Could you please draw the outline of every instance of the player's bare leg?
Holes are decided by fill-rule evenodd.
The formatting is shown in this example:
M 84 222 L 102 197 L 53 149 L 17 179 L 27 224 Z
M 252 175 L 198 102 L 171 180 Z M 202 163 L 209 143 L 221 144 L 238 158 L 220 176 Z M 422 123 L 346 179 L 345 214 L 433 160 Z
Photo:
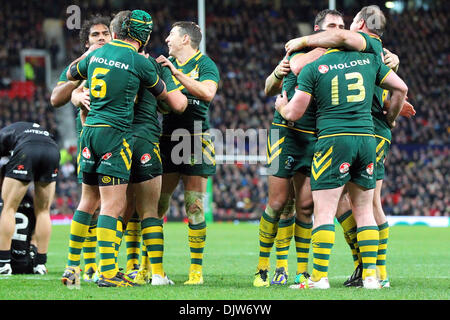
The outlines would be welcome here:
M 206 224 L 203 205 L 203 202 L 206 192 L 208 176 L 193 176 L 183 175 L 181 176 L 184 187 L 184 194 L 185 208 L 189 223 L 188 224 L 188 237 L 191 261 L 189 272 L 189 279 L 183 284 L 192 285 L 203 284 L 203 264 L 203 254 L 206 241 Z
M 181 177 L 179 173 L 166 173 L 162 175 L 161 190 L 160 198 L 158 204 L 158 215 L 160 219 L 166 214 L 169 209 L 170 203 L 170 199 L 177 186 L 179 182 Z
M 43 274 L 47 273 L 45 266 L 47 255 L 49 242 L 51 237 L 52 227 L 50 216 L 50 208 L 55 194 L 56 182 L 45 183 L 41 182 L 35 182 L 35 191 L 34 204 L 36 219 L 35 235 L 37 246 L 37 264 L 33 271 L 36 273 Z
M 29 183 L 7 177 L 5 177 L 3 181 L 1 196 L 3 201 L 3 206 L 0 217 L 0 274 L 4 274 L 8 275 L 12 273 L 10 262 L 11 257 L 10 252 L 11 246 L 11 242 L 15 229 L 15 214 L 21 202 L 27 191 Z

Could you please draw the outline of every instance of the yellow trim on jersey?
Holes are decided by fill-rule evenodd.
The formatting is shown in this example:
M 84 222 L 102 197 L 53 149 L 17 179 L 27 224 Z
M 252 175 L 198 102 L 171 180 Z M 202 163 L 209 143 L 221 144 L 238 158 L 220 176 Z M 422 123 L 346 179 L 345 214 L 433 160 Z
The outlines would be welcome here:
M 387 73 L 382 79 L 379 84 L 381 85 L 385 80 L 388 75 L 392 72 L 392 69 L 390 69 Z
M 154 84 L 150 86 L 146 86 L 146 88 L 153 88 L 159 81 L 160 80 L 159 75 L 157 75 L 157 79 L 155 83 Z
M 378 135 L 373 135 L 376 137 L 382 139 L 386 141 L 390 144 L 391 144 L 391 141 L 388 139 L 382 136 Z
M 181 67 L 185 65 L 191 60 L 199 54 L 201 54 L 201 53 L 198 49 L 198 51 L 183 63 L 180 63 L 178 59 L 176 59 L 176 63 L 177 63 L 179 67 Z
M 115 46 L 126 47 L 131 48 L 133 50 L 137 52 L 136 48 L 130 44 L 129 44 L 124 41 L 117 39 L 113 39 L 115 40 L 108 43 Z M 122 42 L 120 43 L 116 43 L 115 41 Z
M 283 127 L 290 129 L 291 129 L 301 132 L 311 134 L 315 134 L 315 132 L 314 131 L 310 131 L 297 128 L 293 127 L 290 127 L 286 125 L 274 123 L 272 121 L 272 125 Z
M 364 47 L 359 51 L 364 51 L 367 47 L 367 43 L 366 38 L 360 33 L 362 32 L 357 32 L 362 38 L 364 42 Z
M 300 91 L 305 93 L 311 96 L 314 96 L 312 94 L 306 91 L 297 89 L 297 91 Z
M 94 123 L 94 125 L 90 124 L 86 124 L 83 126 L 90 127 L 111 127 L 111 125 L 105 124 L 99 124 L 95 125 Z
M 376 136 L 372 134 L 354 133 L 341 133 L 337 134 L 332 134 L 318 137 L 318 139 L 326 138 L 330 137 L 341 136 L 367 136 L 374 137 Z
M 199 55 L 195 58 L 195 61 L 198 61 L 203 54 L 201 54 Z
M 218 87 L 219 83 L 218 85 L 218 82 L 215 81 L 210 79 L 206 79 L 206 80 L 201 81 L 201 83 L 209 81 L 212 82 Z
M 79 61 L 76 65 L 76 67 L 78 74 L 84 79 L 88 79 L 84 76 L 83 76 L 79 70 Z
M 66 81 L 59 81 L 58 80 L 57 85 L 68 82 Z
M 341 51 L 340 49 L 330 49 L 323 54 L 325 55 L 329 53 Z

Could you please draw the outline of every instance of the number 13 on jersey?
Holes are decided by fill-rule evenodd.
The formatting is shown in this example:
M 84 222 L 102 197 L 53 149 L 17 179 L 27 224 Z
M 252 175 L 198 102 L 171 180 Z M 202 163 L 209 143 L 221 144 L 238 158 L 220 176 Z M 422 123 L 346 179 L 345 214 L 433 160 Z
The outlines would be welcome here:
M 347 95 L 346 102 L 360 102 L 364 100 L 366 95 L 365 94 L 365 90 L 364 83 L 362 75 L 358 72 L 353 72 L 345 74 L 345 79 L 348 80 L 356 79 L 356 82 L 347 84 L 348 91 L 358 91 L 358 93 L 353 95 Z M 338 74 L 331 80 L 331 101 L 332 105 L 337 105 L 340 103 L 339 98 L 339 85 Z

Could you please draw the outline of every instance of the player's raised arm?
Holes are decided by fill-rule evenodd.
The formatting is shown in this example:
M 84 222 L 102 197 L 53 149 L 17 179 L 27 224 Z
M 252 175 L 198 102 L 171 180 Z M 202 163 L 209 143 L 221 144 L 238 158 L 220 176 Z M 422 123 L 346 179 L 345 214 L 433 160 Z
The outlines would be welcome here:
M 286 43 L 285 48 L 288 54 L 290 54 L 295 51 L 308 47 L 336 48 L 343 47 L 349 50 L 360 51 L 364 50 L 366 46 L 366 41 L 362 35 L 357 32 L 341 29 L 331 29 L 333 30 L 328 30 L 318 33 L 293 39 Z
M 290 64 L 286 55 L 282 61 L 278 64 L 271 74 L 266 78 L 264 91 L 267 96 L 273 96 L 280 93 L 282 88 L 283 79 L 290 71 Z
M 316 48 L 305 54 L 297 54 L 292 57 L 290 61 L 290 66 L 291 70 L 295 75 L 299 75 L 304 66 L 316 60 L 320 57 L 326 52 L 326 48 Z

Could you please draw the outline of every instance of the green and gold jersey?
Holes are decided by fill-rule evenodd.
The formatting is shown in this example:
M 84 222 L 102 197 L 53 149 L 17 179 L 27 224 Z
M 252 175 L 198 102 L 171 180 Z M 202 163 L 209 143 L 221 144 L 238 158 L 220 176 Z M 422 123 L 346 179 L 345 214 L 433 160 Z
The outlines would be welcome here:
M 134 115 L 134 102 L 141 83 L 147 88 L 151 88 L 159 84 L 160 80 L 155 67 L 148 59 L 138 53 L 136 49 L 131 45 L 121 40 L 115 39 L 89 54 L 86 58 L 77 63 L 77 70 L 79 75 L 86 80 L 90 93 L 90 110 L 85 123 L 86 126 L 110 126 L 123 131 L 130 131 Z
M 322 57 L 304 67 L 299 76 L 299 84 L 298 89 L 312 95 L 316 100 L 317 107 L 316 118 L 319 139 L 324 137 L 343 134 L 352 134 L 373 135 L 374 133 L 371 111 L 375 85 L 380 85 L 391 70 L 376 56 L 372 54 L 350 51 L 341 51 L 337 48 L 327 51 Z
M 78 138 L 80 134 L 82 129 L 82 125 L 80 115 L 80 109 L 72 104 L 73 103 L 69 102 L 71 106 L 73 106 L 76 110 L 76 124 L 77 136 Z M 67 66 L 62 72 L 57 83 L 58 84 L 64 83 L 71 80 L 68 80 L 67 76 L 67 72 L 69 68 L 69 66 Z
M 181 86 L 182 93 L 187 96 L 188 102 L 188 106 L 182 114 L 178 114 L 171 112 L 163 116 L 163 135 L 169 135 L 175 130 L 180 128 L 187 129 L 190 133 L 194 133 L 194 123 L 197 121 L 201 121 L 202 125 L 202 132 L 206 131 L 210 128 L 208 111 L 209 111 L 210 102 L 201 100 L 189 93 L 189 91 L 183 86 Z M 200 82 L 207 81 L 212 81 L 218 85 L 220 78 L 219 72 L 216 65 L 208 56 L 204 55 L 198 50 L 192 57 L 182 64 L 176 59 L 172 57 L 168 58 L 179 71 Z M 179 81 L 174 77 L 174 82 L 178 85 Z
M 388 91 L 376 86 L 374 94 L 372 108 L 372 113 L 374 125 L 375 134 L 380 136 L 386 139 L 390 142 L 392 137 L 391 130 L 386 120 L 386 118 L 383 112 L 383 106 L 385 98 L 387 95 Z M 376 55 L 384 62 L 384 57 L 382 43 L 381 39 L 379 37 L 370 35 L 363 32 L 359 32 L 365 40 L 366 45 L 363 51 L 361 52 L 372 53 Z
M 292 122 L 285 120 L 278 111 L 275 111 L 274 116 L 273 123 L 279 125 L 290 127 L 293 127 L 302 131 L 314 134 L 316 130 L 316 120 L 315 113 L 316 109 L 315 102 L 313 101 L 303 116 L 298 121 Z M 294 96 L 297 85 L 297 76 L 293 72 L 289 72 L 284 78 L 282 84 L 282 92 L 286 91 L 287 97 L 289 101 Z M 308 51 L 298 51 L 288 57 L 289 61 L 293 57 L 298 54 L 304 54 Z
M 158 143 L 161 132 L 161 128 L 158 117 L 157 109 L 158 103 L 154 95 L 151 93 L 141 84 L 138 94 L 134 109 L 134 118 L 132 127 L 133 135 L 146 139 L 154 143 Z M 150 62 L 154 65 L 157 72 L 166 85 L 166 89 L 168 93 L 175 90 L 180 90 L 181 84 L 176 85 L 171 74 L 169 67 L 163 67 L 159 64 L 151 57 L 149 57 Z

